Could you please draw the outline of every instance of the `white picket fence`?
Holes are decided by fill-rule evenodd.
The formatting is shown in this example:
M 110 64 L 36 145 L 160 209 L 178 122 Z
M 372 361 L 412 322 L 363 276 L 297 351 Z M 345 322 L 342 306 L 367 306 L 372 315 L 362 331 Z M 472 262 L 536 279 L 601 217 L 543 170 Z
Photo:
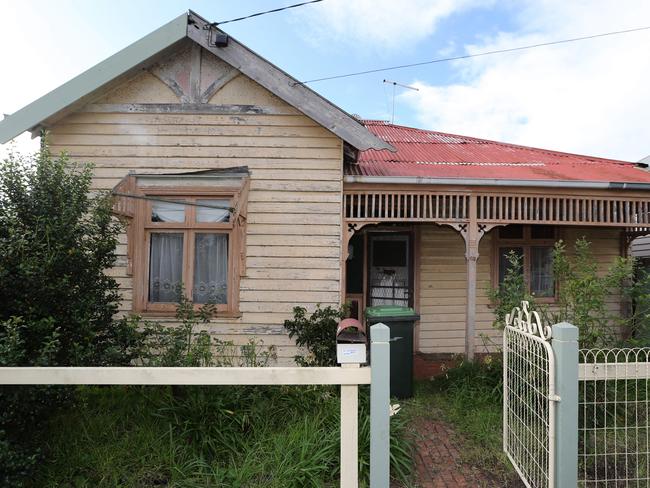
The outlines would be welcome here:
M 371 329 L 371 345 L 372 367 L 361 367 L 357 364 L 349 364 L 338 367 L 263 367 L 90 367 L 0 367 L 0 385 L 227 385 L 341 385 L 340 460 L 340 486 L 346 488 L 358 488 L 358 385 L 371 384 L 371 419 L 370 476 L 372 488 L 389 488 L 389 413 L 390 409 L 389 386 L 389 329 L 383 324 L 374 324 Z

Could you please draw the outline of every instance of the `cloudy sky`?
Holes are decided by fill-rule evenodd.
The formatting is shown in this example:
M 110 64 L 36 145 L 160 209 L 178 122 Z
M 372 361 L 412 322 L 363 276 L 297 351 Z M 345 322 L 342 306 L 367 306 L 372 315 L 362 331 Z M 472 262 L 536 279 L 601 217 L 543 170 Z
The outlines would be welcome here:
M 395 123 L 553 149 L 635 161 L 650 154 L 650 30 L 573 43 L 313 83 L 311 87 L 351 113 L 367 118 L 390 119 L 392 115 L 392 87 L 383 83 L 385 78 L 418 87 L 419 91 L 396 89 Z M 371 69 L 642 27 L 650 26 L 650 3 L 646 0 L 397 0 L 325 0 L 316 4 L 223 26 L 224 30 L 299 79 L 306 80 Z M 3 67 L 0 82 L 0 114 L 11 113 L 190 8 L 208 19 L 218 21 L 294 3 L 298 0 L 233 1 L 119 0 L 0 0 L 0 57 Z M 15 145 L 19 150 L 34 147 L 24 135 Z

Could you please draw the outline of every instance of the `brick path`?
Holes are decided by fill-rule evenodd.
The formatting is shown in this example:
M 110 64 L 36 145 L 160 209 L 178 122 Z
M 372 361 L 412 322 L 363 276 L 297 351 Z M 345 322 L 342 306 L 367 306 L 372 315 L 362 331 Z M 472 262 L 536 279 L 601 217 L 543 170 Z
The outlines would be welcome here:
M 424 419 L 418 424 L 417 439 L 416 469 L 418 484 L 418 488 L 452 488 L 475 487 L 500 487 L 485 473 L 478 469 L 463 464 L 460 453 L 459 438 L 448 424 L 444 422 Z

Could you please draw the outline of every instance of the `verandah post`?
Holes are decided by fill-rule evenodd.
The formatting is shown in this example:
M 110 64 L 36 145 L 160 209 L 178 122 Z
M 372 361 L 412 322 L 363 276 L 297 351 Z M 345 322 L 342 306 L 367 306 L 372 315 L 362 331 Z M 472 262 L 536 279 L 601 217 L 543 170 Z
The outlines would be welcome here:
M 390 332 L 388 327 L 381 322 L 371 326 L 371 387 L 370 398 L 371 402 L 370 421 L 370 488 L 388 488 L 390 477 L 390 388 L 389 380 L 390 376 Z
M 477 220 L 477 199 L 476 195 L 470 195 L 469 199 L 468 214 L 468 221 L 466 229 L 463 235 L 466 246 L 467 280 L 466 313 L 465 348 L 465 354 L 468 361 L 474 361 L 476 315 L 477 263 L 479 256 L 478 246 L 480 239 L 479 230 Z
M 560 323 L 552 326 L 552 339 L 551 343 L 555 358 L 555 390 L 559 400 L 554 403 L 555 413 L 555 421 L 554 438 L 555 451 L 554 455 L 555 465 L 554 488 L 573 488 L 577 486 L 578 458 L 578 328 L 568 323 Z

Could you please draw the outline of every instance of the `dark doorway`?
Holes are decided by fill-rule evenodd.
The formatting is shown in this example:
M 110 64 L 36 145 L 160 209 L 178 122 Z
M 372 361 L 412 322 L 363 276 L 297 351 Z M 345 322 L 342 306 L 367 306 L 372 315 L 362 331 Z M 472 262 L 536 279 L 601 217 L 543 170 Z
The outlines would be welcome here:
M 368 279 L 367 302 L 368 306 L 386 305 L 413 306 L 413 261 L 412 238 L 411 233 L 373 233 L 368 235 Z

